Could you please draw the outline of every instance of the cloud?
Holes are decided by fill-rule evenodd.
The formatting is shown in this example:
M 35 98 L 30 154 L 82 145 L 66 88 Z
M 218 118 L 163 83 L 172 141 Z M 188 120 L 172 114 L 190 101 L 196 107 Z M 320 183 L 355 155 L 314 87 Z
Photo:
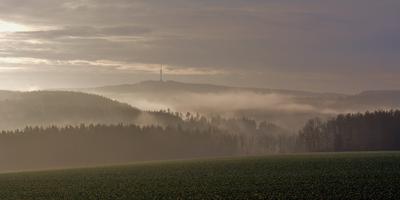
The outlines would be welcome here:
M 145 35 L 143 34 L 148 34 L 152 31 L 146 27 L 124 26 L 117 26 L 101 27 L 79 26 L 74 27 L 67 27 L 56 29 L 50 30 L 28 31 L 20 31 L 13 35 L 17 38 L 29 38 L 38 39 L 51 40 L 65 38 L 96 38 L 119 37 L 137 37 Z
M 367 82 L 369 73 L 376 71 L 399 74 L 400 33 L 400 28 L 398 24 L 400 3 L 393 0 L 359 0 L 324 2 L 314 0 L 282 1 L 269 0 L 265 1 L 257 0 L 221 0 L 217 1 L 173 0 L 167 2 L 159 0 L 138 1 L 126 0 L 61 0 L 56 2 L 51 0 L 1 0 L 0 5 L 0 20 L 32 28 L 28 30 L 18 29 L 15 33 L 0 34 L 0 56 L 4 54 L 10 57 L 23 57 L 54 61 L 61 60 L 66 63 L 75 60 L 84 60 L 90 62 L 106 60 L 127 65 L 135 65 L 139 63 L 149 67 L 163 63 L 178 71 L 186 71 L 180 75 L 205 75 L 199 71 L 215 72 L 226 71 L 242 73 L 243 77 L 250 77 L 252 72 L 282 74 L 284 79 L 279 84 L 286 88 L 296 87 L 300 85 L 304 88 L 320 85 L 322 89 L 338 88 L 336 82 L 343 81 L 338 79 L 331 83 L 316 81 L 311 75 L 300 83 L 295 83 L 296 79 L 289 79 L 297 73 L 322 74 L 332 74 L 332 77 L 344 77 L 349 80 L 355 77 L 349 71 L 360 71 L 360 87 L 371 87 Z M 235 83 L 260 86 L 273 84 L 269 79 L 255 81 L 250 78 L 246 78 Z M 388 84 L 381 80 L 378 87 L 399 87 L 399 83 Z

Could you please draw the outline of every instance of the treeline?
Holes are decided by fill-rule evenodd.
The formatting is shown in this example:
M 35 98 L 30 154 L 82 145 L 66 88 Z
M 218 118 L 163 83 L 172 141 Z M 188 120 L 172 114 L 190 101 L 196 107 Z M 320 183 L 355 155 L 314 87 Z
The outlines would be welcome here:
M 225 119 L 218 117 L 207 119 L 198 115 L 187 114 L 187 118 L 173 126 L 144 126 L 119 124 L 115 125 L 87 125 L 59 127 L 55 126 L 45 127 L 27 127 L 21 130 L 5 131 L 0 132 L 0 170 L 14 170 L 62 167 L 72 167 L 90 165 L 99 165 L 149 160 L 183 159 L 201 157 L 210 157 L 244 155 L 252 155 L 269 153 L 288 152 L 295 144 L 295 137 L 277 126 L 265 122 L 259 123 L 246 118 L 236 119 Z
M 300 131 L 298 141 L 298 147 L 303 150 L 312 152 L 325 151 L 364 151 L 387 150 L 400 150 L 400 110 L 391 110 L 389 111 L 379 111 L 353 114 L 339 115 L 336 118 L 325 121 L 317 118 L 308 121 L 304 128 Z

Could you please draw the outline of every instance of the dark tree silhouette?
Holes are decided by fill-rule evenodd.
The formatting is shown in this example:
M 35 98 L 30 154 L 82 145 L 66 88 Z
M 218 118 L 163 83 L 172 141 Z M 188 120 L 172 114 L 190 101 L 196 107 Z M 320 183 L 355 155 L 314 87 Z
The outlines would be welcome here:
M 392 110 L 384 111 L 380 111 L 342 115 L 338 115 L 336 118 L 323 122 L 319 119 L 310 119 L 299 133 L 298 146 L 304 150 L 309 151 L 363 151 L 386 150 L 400 150 L 400 110 Z
M 147 126 L 129 125 L 125 124 L 107 125 L 94 124 L 73 126 L 69 125 L 62 127 L 53 126 L 47 127 L 27 127 L 21 130 L 4 131 L 0 132 L 0 170 L 9 170 L 32 169 L 56 167 L 95 165 L 101 165 L 115 163 L 123 163 L 136 161 L 151 160 L 181 159 L 203 157 L 213 157 L 243 155 L 253 155 L 269 153 L 290 152 L 295 146 L 296 136 L 275 125 L 264 122 L 259 124 L 255 121 L 247 118 L 229 119 L 218 117 L 208 118 L 198 115 L 189 114 L 187 119 L 181 119 L 182 114 L 165 111 L 158 111 L 157 115 L 165 114 L 167 116 L 171 115 L 182 120 L 175 120 L 174 124 L 166 126 L 151 125 Z

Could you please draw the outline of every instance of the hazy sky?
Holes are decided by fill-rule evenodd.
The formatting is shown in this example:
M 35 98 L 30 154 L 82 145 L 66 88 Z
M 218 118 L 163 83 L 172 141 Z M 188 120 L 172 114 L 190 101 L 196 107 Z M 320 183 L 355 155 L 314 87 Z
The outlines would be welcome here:
M 166 64 L 167 78 L 181 81 L 204 82 L 231 85 L 341 92 L 355 92 L 367 89 L 400 89 L 400 0 L 336 0 L 332 1 L 310 0 L 0 0 L 0 89 L 28 89 L 70 87 L 78 87 L 135 82 L 147 79 L 156 79 L 160 63 Z

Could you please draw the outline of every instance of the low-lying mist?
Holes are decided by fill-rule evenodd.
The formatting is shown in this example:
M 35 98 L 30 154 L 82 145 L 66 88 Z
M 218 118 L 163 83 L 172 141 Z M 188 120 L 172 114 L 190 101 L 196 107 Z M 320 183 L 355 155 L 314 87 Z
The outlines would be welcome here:
M 147 81 L 130 85 L 109 86 L 84 90 L 84 91 L 102 95 L 131 105 L 144 110 L 152 110 L 169 109 L 180 112 L 190 112 L 199 113 L 206 116 L 214 116 L 219 115 L 225 117 L 249 117 L 259 121 L 266 120 L 277 124 L 291 130 L 297 130 L 302 127 L 307 120 L 311 118 L 318 117 L 326 119 L 342 113 L 347 113 L 364 112 L 368 110 L 387 109 L 393 109 L 400 108 L 400 92 L 396 91 L 371 91 L 363 92 L 359 94 L 351 95 L 328 93 L 316 93 L 300 91 L 279 90 L 256 88 L 241 88 L 202 84 L 193 84 L 170 81 L 163 82 L 155 81 Z
M 182 159 L 204 157 L 255 155 L 295 152 L 311 149 L 317 140 L 321 129 L 313 130 L 313 122 L 326 121 L 341 113 L 351 113 L 382 108 L 399 108 L 400 93 L 392 92 L 369 92 L 358 95 L 320 94 L 305 92 L 231 88 L 219 86 L 188 84 L 173 82 L 147 82 L 141 84 L 95 89 L 82 92 L 50 91 L 20 92 L 0 91 L 0 171 L 9 170 L 21 170 L 110 164 L 149 160 Z M 306 136 L 299 140 L 299 130 Z M 332 143 L 329 138 L 319 142 L 324 145 L 325 140 Z M 316 116 L 321 119 L 312 121 Z M 323 128 L 329 126 L 321 123 Z M 337 130 L 331 126 L 329 130 Z
M 254 118 L 258 120 L 266 120 L 280 125 L 293 130 L 300 128 L 305 123 L 307 119 L 318 116 L 325 118 L 341 113 L 349 112 L 351 110 L 342 110 L 320 105 L 314 105 L 294 96 L 275 93 L 264 94 L 260 93 L 245 91 L 231 91 L 233 92 L 213 93 L 203 93 L 183 92 L 170 95 L 162 95 L 144 93 L 126 94 L 101 94 L 109 97 L 129 104 L 143 110 L 153 110 L 168 109 L 179 112 L 188 112 L 199 113 L 208 116 L 214 116 L 219 115 L 225 117 L 247 117 Z

